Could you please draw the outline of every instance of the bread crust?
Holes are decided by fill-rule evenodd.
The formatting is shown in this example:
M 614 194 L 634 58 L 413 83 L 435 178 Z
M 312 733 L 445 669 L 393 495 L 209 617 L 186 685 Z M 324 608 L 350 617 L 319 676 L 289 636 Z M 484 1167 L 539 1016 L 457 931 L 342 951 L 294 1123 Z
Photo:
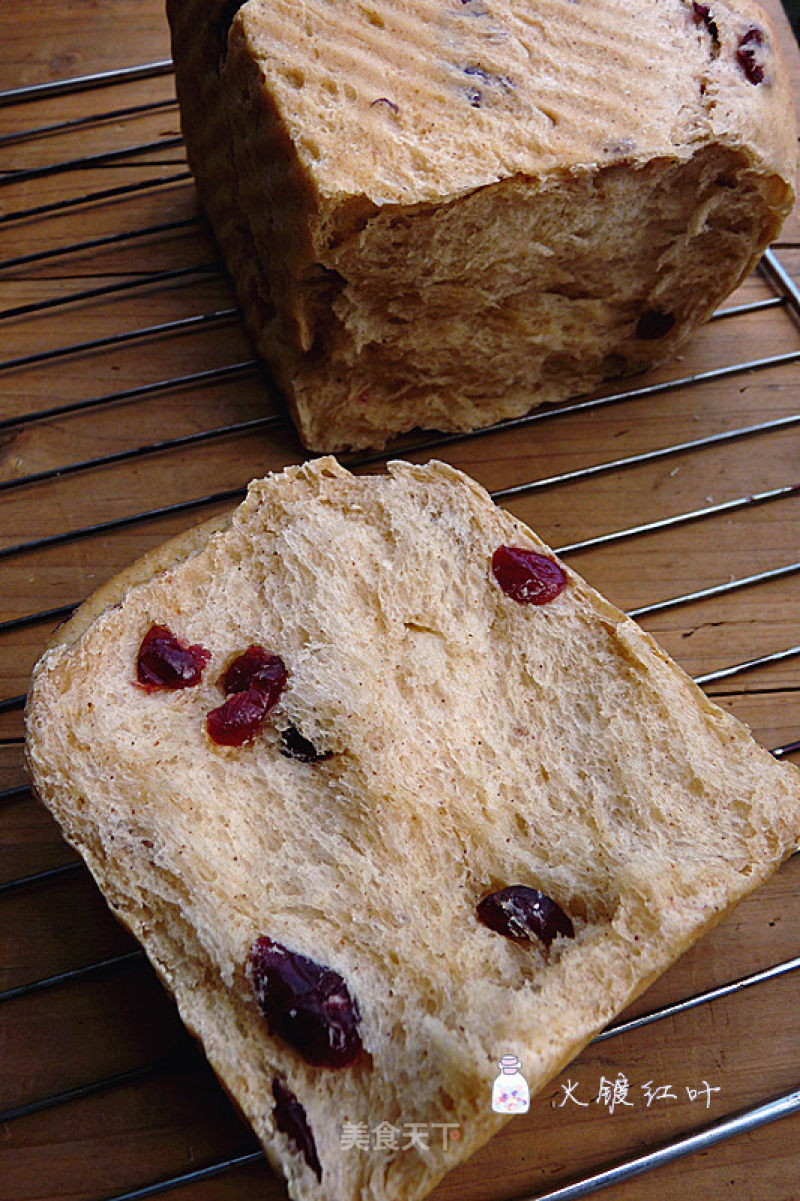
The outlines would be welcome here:
M 322 459 L 252 483 L 243 506 L 153 551 L 97 592 L 59 632 L 34 672 L 26 715 L 27 753 L 34 786 L 86 861 L 114 911 L 139 939 L 227 1090 L 234 1097 L 299 1201 L 416 1201 L 506 1120 L 488 1109 L 497 1057 L 514 1046 L 533 1090 L 540 1089 L 625 1005 L 790 854 L 800 835 L 800 776 L 755 744 L 746 728 L 716 707 L 646 634 L 566 567 L 568 587 L 554 602 L 533 610 L 504 596 L 490 573 L 493 548 L 502 543 L 553 553 L 472 480 L 444 464 L 390 463 L 389 476 L 353 477 L 332 459 Z M 243 969 L 249 945 L 263 933 L 341 972 L 359 999 L 367 1058 L 342 1072 L 313 1068 L 265 1027 Z M 218 748 L 205 737 L 203 716 L 221 695 L 216 681 L 230 659 L 255 640 L 283 656 L 291 677 L 280 706 L 250 747 Z M 476 922 L 473 904 L 488 891 L 520 881 L 540 887 L 572 913 L 576 940 L 557 939 L 550 951 L 514 945 Z M 137 646 L 152 621 L 213 652 L 202 683 L 178 693 L 148 694 L 133 685 Z M 458 1148 L 384 1152 L 342 1149 L 343 1121 L 459 1123 Z M 321 1184 L 273 1122 L 271 1083 L 282 1077 L 306 1109 L 323 1168 Z M 277 731 L 289 719 L 332 758 L 301 765 L 281 756 Z

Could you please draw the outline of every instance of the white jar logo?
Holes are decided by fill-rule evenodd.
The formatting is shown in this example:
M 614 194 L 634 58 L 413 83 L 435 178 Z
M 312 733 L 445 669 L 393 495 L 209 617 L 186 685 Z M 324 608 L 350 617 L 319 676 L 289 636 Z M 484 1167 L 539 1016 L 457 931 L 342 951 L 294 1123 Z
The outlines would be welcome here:
M 507 1114 L 521 1114 L 528 1111 L 530 1103 L 529 1089 L 526 1079 L 520 1074 L 521 1062 L 515 1054 L 507 1054 L 502 1056 L 498 1063 L 501 1070 L 493 1084 L 492 1097 L 492 1108 L 495 1112 Z

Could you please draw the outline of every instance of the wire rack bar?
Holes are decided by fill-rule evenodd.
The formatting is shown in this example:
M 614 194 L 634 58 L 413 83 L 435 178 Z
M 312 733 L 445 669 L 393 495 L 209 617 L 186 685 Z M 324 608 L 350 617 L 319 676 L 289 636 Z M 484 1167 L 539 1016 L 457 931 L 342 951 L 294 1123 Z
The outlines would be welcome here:
M 9 89 L 0 92 L 0 106 L 12 105 L 48 97 L 124 83 L 146 78 L 173 73 L 173 62 L 169 59 L 117 69 Z
M 627 610 L 627 615 L 635 619 L 684 604 L 726 594 L 742 588 L 790 576 L 800 571 L 800 561 L 777 568 L 772 569 L 702 589 L 633 609 Z
M 180 182 L 189 182 L 192 178 L 191 172 L 187 170 L 167 175 L 159 176 L 149 179 L 92 192 L 82 195 L 10 212 L 0 215 L 0 225 L 16 222 L 26 219 L 51 215 L 100 201 L 125 197 L 156 188 Z
M 141 949 L 107 958 L 76 969 L 72 969 L 43 978 L 0 992 L 0 1003 L 17 999 L 27 995 L 88 978 L 103 971 L 126 965 L 145 961 L 145 955 Z
M 163 1060 L 157 1064 L 144 1066 L 126 1071 L 43 1098 L 38 1100 L 13 1107 L 0 1112 L 0 1123 L 8 1122 L 24 1117 L 119 1086 L 133 1082 L 146 1077 L 164 1066 Z
M 177 332 L 185 332 L 193 328 L 237 317 L 240 311 L 232 307 L 178 319 L 107 336 L 14 358 L 0 361 L 0 372 L 47 362 L 72 355 L 125 344 L 147 337 L 156 337 Z M 19 424 L 38 416 L 34 414 L 7 419 L 0 423 L 0 428 Z
M 192 266 L 171 269 L 139 276 L 112 284 L 108 284 L 37 302 L 33 302 L 0 311 L 0 320 L 30 315 L 74 303 L 120 293 L 169 281 L 204 274 L 219 274 L 220 269 L 218 264 L 211 262 Z
M 20 144 L 44 136 L 72 132 L 77 129 L 163 110 L 176 107 L 178 101 L 173 97 L 110 110 L 33 127 L 0 136 L 0 147 Z
M 118 162 L 124 159 L 152 152 L 175 148 L 184 144 L 181 135 L 174 135 L 168 137 L 84 156 L 31 168 L 0 173 L 0 187 L 39 179 L 69 172 L 83 170 Z
M 146 512 L 107 521 L 73 531 L 48 536 L 29 542 L 0 549 L 0 560 L 12 557 L 19 553 L 48 548 L 66 543 L 75 538 L 81 538 L 130 527 L 142 521 L 190 511 L 197 508 L 225 501 L 240 500 L 245 496 L 246 488 L 236 488 L 222 491 L 193 500 L 177 502 L 173 504 L 152 509 Z
M 45 621 L 62 619 L 68 617 L 78 606 L 82 602 L 77 602 L 26 615 L 18 618 L 0 622 L 0 635 L 24 628 Z M 0 800 L 2 800 L 3 793 L 0 791 Z
M 724 513 L 729 513 L 787 497 L 800 493 L 800 484 L 792 484 L 713 504 L 694 510 L 644 523 L 564 545 L 557 549 L 558 554 L 564 556 L 574 552 L 587 550 L 614 543 L 630 538 L 681 526 Z
M 658 461 L 682 453 L 692 452 L 726 444 L 738 440 L 780 430 L 792 428 L 800 423 L 800 412 L 750 426 L 742 427 L 609 461 L 599 463 L 497 490 L 490 494 L 493 500 L 506 500 L 564 483 L 572 483 L 611 472 Z M 800 351 L 796 357 L 800 360 Z
M 800 1087 L 761 1104 L 717 1120 L 691 1134 L 667 1141 L 651 1151 L 621 1161 L 590 1176 L 586 1176 L 556 1190 L 526 1196 L 518 1201 L 577 1201 L 596 1192 L 667 1164 L 693 1153 L 704 1150 L 732 1137 L 752 1131 L 763 1125 L 800 1112 Z
M 669 1017 L 675 1016 L 704 1004 L 738 993 L 757 984 L 769 982 L 800 969 L 800 957 L 795 957 L 772 966 L 766 969 L 649 1012 L 628 1020 L 612 1023 L 593 1039 L 592 1043 L 599 1043 L 620 1034 L 624 1034 Z
M 718 310 L 710 317 L 709 322 L 730 317 L 745 315 L 783 306 L 785 302 L 785 298 L 781 296 L 773 296 L 752 302 L 748 302 Z
M 709 683 L 728 678 L 758 668 L 790 660 L 800 656 L 800 646 L 796 645 L 782 650 L 767 654 L 723 668 L 692 677 L 697 686 L 704 686 Z
M 771 753 L 778 759 L 782 759 L 791 754 L 797 753 L 800 749 L 800 740 L 797 740 L 773 749 Z M 800 854 L 799 850 L 792 854 Z
M 800 655 L 800 646 L 793 646 L 784 650 L 771 653 L 747 661 L 692 677 L 695 683 L 701 686 L 737 675 L 756 668 L 790 660 Z
M 18 799 L 24 796 L 28 796 L 31 792 L 31 788 L 29 784 L 24 784 L 4 789 L 0 792 L 0 803 L 13 800 Z
M 264 1152 L 254 1151 L 235 1156 L 206 1167 L 189 1171 L 160 1182 L 115 1195 L 103 1201 L 145 1201 L 149 1197 L 187 1185 L 213 1178 L 225 1172 L 264 1160 Z
M 19 428 L 43 420 L 109 405 L 122 400 L 139 399 L 168 390 L 191 385 L 195 386 L 227 379 L 236 378 L 259 369 L 261 365 L 258 360 L 252 359 L 170 378 L 64 404 L 19 417 L 13 417 L 0 421 L 0 430 L 8 428 Z M 75 468 L 71 467 L 54 469 L 51 474 L 56 476 L 68 473 Z M 20 477 L 17 483 L 32 482 L 41 477 L 37 476 Z M 101 460 L 89 460 L 88 466 L 100 465 Z M 0 490 L 6 487 L 11 481 L 1 481 Z
M 0 701 L 0 714 L 4 714 L 10 712 L 23 709 L 27 699 L 27 694 L 20 694 Z
M 770 284 L 789 304 L 795 315 L 800 317 L 800 288 L 780 262 L 775 254 L 771 249 L 767 249 L 760 262 L 758 269 L 766 278 Z
M 282 415 L 273 414 L 228 425 L 160 441 L 84 461 L 61 466 L 14 480 L 0 481 L 0 492 L 8 491 L 19 486 L 41 482 L 70 475 L 87 469 L 116 464 L 140 458 L 148 455 L 204 443 L 216 438 L 266 429 L 282 421 Z
M 129 231 L 124 231 L 72 244 L 31 253 L 0 261 L 0 271 L 12 268 L 55 259 L 88 250 L 120 245 L 133 240 L 199 225 L 200 217 L 190 217 L 183 219 Z
M 0 883 L 0 896 L 31 886 L 56 880 L 77 873 L 83 869 L 85 865 L 82 859 L 73 859 L 66 863 L 58 866 L 21 877 L 17 877 Z

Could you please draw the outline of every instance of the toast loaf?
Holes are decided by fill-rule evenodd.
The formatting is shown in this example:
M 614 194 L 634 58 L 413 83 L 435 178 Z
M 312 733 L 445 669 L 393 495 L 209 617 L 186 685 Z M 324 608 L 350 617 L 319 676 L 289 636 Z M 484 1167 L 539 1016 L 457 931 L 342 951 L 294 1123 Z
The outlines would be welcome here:
M 370 0 L 246 0 L 167 0 L 181 117 L 191 169 L 234 281 L 251 335 L 284 392 L 305 446 L 322 452 L 381 445 L 414 426 L 464 432 L 594 388 L 604 379 L 637 372 L 670 356 L 752 268 L 793 205 L 796 156 L 793 105 L 777 38 L 764 13 L 748 0 L 655 0 L 643 5 L 624 0 Z
M 516 1051 L 532 1092 L 544 1086 L 609 1020 L 782 861 L 800 839 L 800 775 L 756 744 L 746 727 L 715 706 L 636 624 L 600 596 L 470 478 L 444 464 L 391 463 L 386 475 L 355 477 L 328 457 L 253 482 L 240 508 L 167 544 L 109 582 L 57 631 L 34 672 L 26 715 L 27 755 L 34 786 L 85 860 L 116 915 L 133 931 L 297 1201 L 415 1201 L 509 1120 L 490 1108 L 499 1056 Z M 258 646 L 270 671 L 270 701 L 239 746 L 217 741 L 211 719 L 246 694 L 234 676 Z M 312 1045 L 334 1027 L 310 1011 L 304 1032 L 291 1026 L 296 995 L 279 995 L 287 967 L 340 1009 L 337 1047 Z M 168 629 L 194 664 L 176 687 L 161 687 L 141 667 L 152 630 Z M 379 1149 L 347 1143 L 347 1128 L 427 1126 L 430 1145 Z M 507 889 L 538 898 L 536 912 L 507 905 Z

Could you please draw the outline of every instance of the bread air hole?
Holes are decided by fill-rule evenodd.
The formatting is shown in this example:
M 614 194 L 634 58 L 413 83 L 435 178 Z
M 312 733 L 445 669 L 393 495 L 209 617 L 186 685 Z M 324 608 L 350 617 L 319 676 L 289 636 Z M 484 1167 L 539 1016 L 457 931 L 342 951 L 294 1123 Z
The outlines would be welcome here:
M 306 81 L 305 74 L 300 68 L 292 67 L 283 71 L 283 77 L 290 85 L 299 90 L 302 89 Z
M 385 22 L 382 16 L 372 9 L 361 7 L 360 12 L 370 24 L 377 28 L 381 29 L 385 29 Z
M 315 139 L 307 137 L 303 137 L 299 139 L 299 143 L 313 160 L 318 161 L 321 157 L 321 150 L 319 145 Z

